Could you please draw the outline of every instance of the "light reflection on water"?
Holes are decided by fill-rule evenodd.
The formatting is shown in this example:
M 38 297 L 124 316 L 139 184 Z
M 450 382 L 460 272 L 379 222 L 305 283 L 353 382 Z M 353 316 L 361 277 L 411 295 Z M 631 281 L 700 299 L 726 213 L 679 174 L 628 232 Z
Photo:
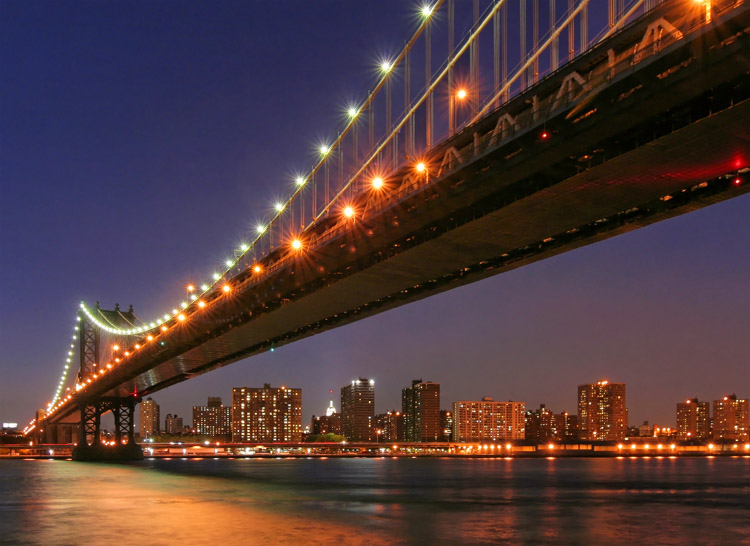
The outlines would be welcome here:
M 111 541 L 148 544 L 245 543 L 374 544 L 397 543 L 436 544 L 491 544 L 505 541 L 529 543 L 639 543 L 664 544 L 721 543 L 750 544 L 750 458 L 740 459 L 415 459 L 330 459 L 149 460 L 130 464 L 92 464 L 63 461 L 0 461 L 0 544 L 105 544 Z

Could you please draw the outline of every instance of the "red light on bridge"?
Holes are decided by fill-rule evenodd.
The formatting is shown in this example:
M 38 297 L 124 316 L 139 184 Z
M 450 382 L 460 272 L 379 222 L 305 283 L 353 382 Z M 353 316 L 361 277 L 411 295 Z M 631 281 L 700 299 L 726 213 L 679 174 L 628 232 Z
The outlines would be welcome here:
M 544 130 L 541 134 L 540 137 L 542 140 L 546 140 L 550 137 L 550 133 L 548 131 Z
M 736 186 L 738 186 L 742 184 L 742 178 L 738 176 L 733 180 L 733 184 Z

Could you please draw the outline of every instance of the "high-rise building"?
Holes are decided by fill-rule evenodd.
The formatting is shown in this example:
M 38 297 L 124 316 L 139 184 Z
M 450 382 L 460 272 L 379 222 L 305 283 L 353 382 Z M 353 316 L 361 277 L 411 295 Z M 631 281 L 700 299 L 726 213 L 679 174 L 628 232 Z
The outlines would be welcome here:
M 342 434 L 341 414 L 337 413 L 333 401 L 333 391 L 330 391 L 331 398 L 329 402 L 329 405 L 326 410 L 326 414 L 319 417 L 313 415 L 310 430 L 311 434 L 319 435 L 330 434 L 334 434 L 338 435 Z
M 480 401 L 459 401 L 453 403 L 453 440 L 457 442 L 512 440 L 521 440 L 525 438 L 525 403 L 512 401 L 504 402 L 497 402 L 489 397 L 485 397 Z
M 302 437 L 302 398 L 301 389 L 288 388 L 284 386 L 277 388 L 272 388 L 267 382 L 263 388 L 250 388 L 246 387 L 234 388 L 232 392 L 232 441 L 237 442 L 300 442 Z
M 711 405 L 707 402 L 700 402 L 696 397 L 677 404 L 676 414 L 677 422 L 677 439 L 682 440 L 705 440 L 711 437 L 709 410 Z
M 552 441 L 558 441 L 559 437 L 557 427 L 557 421 L 553 412 L 546 407 L 545 404 L 541 404 L 539 409 L 531 411 L 531 410 L 526 411 L 525 418 L 525 439 L 540 443 L 546 443 Z
M 453 413 L 448 410 L 440 410 L 441 428 L 441 441 L 449 442 L 452 439 L 454 423 Z
M 158 404 L 150 397 L 141 402 L 139 410 L 140 414 L 140 433 L 142 439 L 148 438 L 157 434 L 160 432 L 160 409 Z
M 311 421 L 310 433 L 318 435 L 331 434 L 342 435 L 342 430 L 341 415 L 337 413 L 334 413 L 330 415 L 322 415 L 317 418 L 314 414 Z
M 404 413 L 394 410 L 375 416 L 375 436 L 377 441 L 387 442 L 404 441 Z
M 164 430 L 166 434 L 173 435 L 181 435 L 183 432 L 183 419 L 177 415 L 167 414 L 165 421 L 165 426 Z
M 628 416 L 625 397 L 626 387 L 625 383 L 613 383 L 606 380 L 591 384 L 578 385 L 578 406 L 579 436 L 581 441 L 616 441 L 621 440 L 627 436 L 628 424 Z
M 229 438 L 231 434 L 232 414 L 232 408 L 229 406 L 223 406 L 221 397 L 208 397 L 207 406 L 193 406 L 193 427 L 195 434 L 208 436 Z
M 750 405 L 748 399 L 739 399 L 733 394 L 713 401 L 713 439 L 719 441 L 723 440 L 746 441 L 750 439 Z
M 412 386 L 402 389 L 402 410 L 404 415 L 405 441 L 412 442 L 432 442 L 440 440 L 442 435 L 440 424 L 440 383 L 426 382 L 419 379 L 412 381 Z
M 374 379 L 359 378 L 341 388 L 342 429 L 343 435 L 350 441 L 371 441 L 375 440 L 374 417 Z
M 555 414 L 557 436 L 557 441 L 570 443 L 579 441 L 579 431 L 577 415 L 566 412 Z

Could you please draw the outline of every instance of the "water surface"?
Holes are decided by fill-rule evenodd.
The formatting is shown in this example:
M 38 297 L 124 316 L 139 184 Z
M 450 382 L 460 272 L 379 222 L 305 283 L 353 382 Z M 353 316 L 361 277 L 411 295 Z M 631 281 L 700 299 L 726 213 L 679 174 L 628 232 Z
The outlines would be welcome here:
M 537 459 L 368 459 L 315 459 L 151 460 L 127 464 L 98 464 L 67 461 L 0 461 L 0 544 L 77 544 L 138 543 L 151 545 L 186 544 L 470 544 L 522 543 L 527 544 L 750 544 L 750 457 L 738 458 Z

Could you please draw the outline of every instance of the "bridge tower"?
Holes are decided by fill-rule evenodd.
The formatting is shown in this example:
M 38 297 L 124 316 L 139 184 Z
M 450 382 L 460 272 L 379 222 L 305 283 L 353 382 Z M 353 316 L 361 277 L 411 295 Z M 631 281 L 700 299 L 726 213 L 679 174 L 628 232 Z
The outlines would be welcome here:
M 92 396 L 80 398 L 80 438 L 77 446 L 73 451 L 73 459 L 83 461 L 118 460 L 138 460 L 143 458 L 143 452 L 135 442 L 134 433 L 134 421 L 135 405 L 141 400 L 136 395 L 125 398 Z M 102 328 L 83 312 L 78 311 L 80 367 L 76 383 L 83 384 L 90 380 L 92 376 L 99 372 L 102 340 Z M 137 320 L 131 306 L 128 311 L 121 311 L 118 304 L 112 311 L 100 309 L 98 302 L 94 310 L 98 322 L 118 327 L 134 326 Z M 105 446 L 101 441 L 101 416 L 112 411 L 115 424 L 115 446 Z

